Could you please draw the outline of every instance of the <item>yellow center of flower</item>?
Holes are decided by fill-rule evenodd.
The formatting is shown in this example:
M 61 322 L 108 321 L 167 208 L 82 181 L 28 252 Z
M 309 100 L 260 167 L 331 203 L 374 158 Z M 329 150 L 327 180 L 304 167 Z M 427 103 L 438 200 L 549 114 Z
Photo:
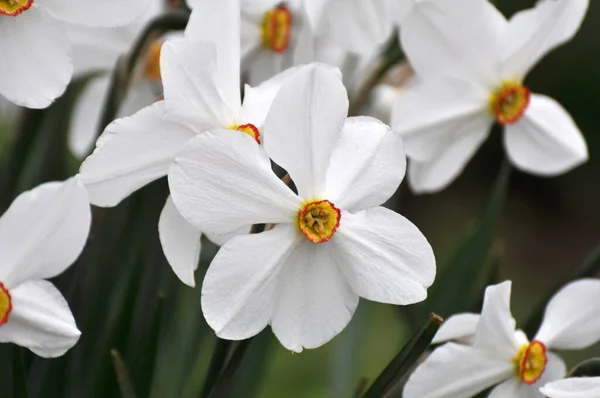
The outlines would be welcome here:
M 334 234 L 340 223 L 341 213 L 339 209 L 334 206 L 334 204 L 326 200 L 315 200 L 306 202 L 298 211 L 297 222 L 298 228 L 306 238 L 314 243 L 322 243 L 328 241 Z
M 499 124 L 504 125 L 517 122 L 522 116 L 529 104 L 530 98 L 530 90 L 526 87 L 518 83 L 511 81 L 505 81 L 500 88 L 490 94 L 490 112 L 496 119 Z
M 12 302 L 10 294 L 1 282 L 0 284 L 0 326 L 4 324 L 8 321 L 9 316 L 12 309 Z
M 154 82 L 159 82 L 161 79 L 160 60 L 160 56 L 163 43 L 162 41 L 158 40 L 151 43 L 148 48 L 145 59 L 144 66 L 144 76 L 150 80 Z
M 13 16 L 17 16 L 31 7 L 33 3 L 33 0 L 0 0 L 0 15 Z
M 517 353 L 513 358 L 514 372 L 516 377 L 520 379 L 523 383 L 530 384 L 534 384 L 542 375 L 545 369 L 547 361 L 546 348 L 544 344 L 538 340 L 534 340 L 529 344 L 523 344 Z
M 244 125 L 230 124 L 229 129 L 240 131 L 250 136 L 259 144 L 261 143 L 260 138 L 260 132 L 256 126 L 252 124 L 242 124 Z
M 282 53 L 287 49 L 290 39 L 292 24 L 292 15 L 288 8 L 282 5 L 281 5 L 269 10 L 265 13 L 261 27 L 262 35 L 262 43 L 265 48 L 268 48 L 277 53 Z

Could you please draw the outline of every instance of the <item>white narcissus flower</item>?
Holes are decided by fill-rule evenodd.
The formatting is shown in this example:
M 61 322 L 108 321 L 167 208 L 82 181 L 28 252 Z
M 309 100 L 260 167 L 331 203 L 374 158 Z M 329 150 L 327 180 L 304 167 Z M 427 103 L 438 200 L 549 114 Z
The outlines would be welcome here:
M 542 0 L 533 8 L 517 13 L 508 22 L 490 2 L 478 0 L 420 0 L 413 8 L 402 24 L 401 35 L 402 46 L 417 73 L 424 81 L 400 99 L 392 116 L 392 127 L 400 133 L 405 141 L 407 155 L 411 161 L 409 168 L 409 181 L 415 193 L 434 192 L 444 188 L 457 177 L 488 135 L 494 121 L 504 126 L 504 145 L 509 158 L 518 169 L 537 175 L 552 176 L 566 172 L 588 160 L 587 146 L 583 136 L 567 111 L 554 100 L 544 95 L 532 94 L 524 84 L 525 75 L 550 50 L 572 38 L 578 29 L 587 10 L 589 0 Z
M 183 39 L 169 40 L 161 48 L 160 69 L 164 91 L 164 101 L 159 101 L 129 117 L 119 119 L 110 124 L 97 142 L 95 151 L 82 164 L 80 174 L 93 204 L 105 207 L 115 206 L 125 197 L 149 183 L 165 175 L 177 152 L 192 138 L 210 129 L 237 129 L 251 135 L 258 143 L 262 139 L 261 130 L 272 101 L 280 86 L 294 70 L 283 72 L 255 88 L 246 86 L 243 104 L 240 93 L 240 14 L 238 0 L 221 0 L 221 7 L 209 12 L 195 6 Z M 194 286 L 194 272 L 198 264 L 201 231 L 188 225 L 168 200 L 160 217 L 159 232 L 164 253 L 177 276 L 186 284 Z M 211 236 L 220 243 L 228 237 Z
M 600 398 L 600 377 L 575 377 L 551 382 L 540 388 L 540 392 L 545 396 L 549 398 Z
M 91 214 L 86 192 L 77 176 L 66 181 L 46 183 L 19 195 L 0 219 L 0 257 L 2 261 L 0 268 L 0 342 L 10 342 L 26 347 L 41 357 L 56 357 L 62 355 L 78 341 L 80 334 L 67 303 L 59 291 L 49 282 L 44 280 L 61 274 L 77 259 L 85 244 L 90 229 Z
M 191 140 L 177 157 L 169 172 L 169 181 L 174 202 L 187 220 L 192 224 L 218 234 L 251 224 L 278 224 L 266 232 L 235 237 L 223 246 L 210 265 L 202 285 L 202 307 L 205 318 L 219 337 L 234 340 L 246 339 L 258 333 L 269 324 L 284 347 L 297 352 L 322 345 L 341 332 L 351 319 L 360 297 L 379 302 L 405 305 L 423 301 L 435 276 L 435 259 L 430 245 L 420 231 L 404 217 L 380 206 L 395 192 L 406 170 L 401 139 L 381 122 L 367 117 L 347 118 L 348 102 L 346 91 L 337 74 L 320 66 L 311 65 L 302 68 L 279 91 L 265 123 L 265 150 L 249 137 L 236 131 L 214 131 Z M 298 191 L 298 196 L 273 173 L 269 156 L 288 172 Z
M 71 57 L 72 49 L 64 24 L 71 23 L 89 26 L 113 26 L 124 25 L 143 13 L 150 3 L 146 0 L 2 0 L 0 4 L 0 53 L 2 57 L 0 64 L 0 94 L 15 104 L 32 108 L 45 108 L 63 93 L 72 76 L 73 68 Z
M 443 325 L 435 339 L 436 343 L 452 340 L 467 344 L 448 343 L 436 349 L 411 375 L 404 389 L 403 396 L 407 398 L 469 398 L 486 389 L 495 386 L 489 398 L 544 398 L 538 389 L 549 382 L 561 379 L 566 375 L 565 365 L 561 358 L 549 350 L 584 349 L 600 340 L 600 279 L 581 279 L 564 286 L 548 303 L 541 326 L 533 340 L 529 341 L 521 330 L 515 330 L 516 324 L 510 312 L 511 281 L 491 286 L 486 289 L 483 307 L 480 317 L 474 314 L 462 314 L 449 318 L 447 325 Z

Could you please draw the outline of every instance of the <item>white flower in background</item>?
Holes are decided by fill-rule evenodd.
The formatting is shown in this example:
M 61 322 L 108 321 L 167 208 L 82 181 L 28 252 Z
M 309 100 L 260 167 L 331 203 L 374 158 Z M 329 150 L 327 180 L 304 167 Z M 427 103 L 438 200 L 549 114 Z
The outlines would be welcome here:
M 450 342 L 436 349 L 411 375 L 404 389 L 404 398 L 469 398 L 490 387 L 496 386 L 490 393 L 489 398 L 544 398 L 537 390 L 546 383 L 564 378 L 566 372 L 565 365 L 561 358 L 549 350 L 583 349 L 596 343 L 600 338 L 600 279 L 581 279 L 564 286 L 548 303 L 541 326 L 533 340 L 529 341 L 523 332 L 515 329 L 516 323 L 510 312 L 511 281 L 487 287 L 481 315 L 463 314 L 452 317 L 443 325 L 434 342 L 453 340 L 466 344 Z
M 577 377 L 575 378 L 569 378 L 552 382 L 540 388 L 540 392 L 545 396 L 549 398 L 600 398 L 600 377 Z
M 32 108 L 45 108 L 63 93 L 72 76 L 73 66 L 71 58 L 72 50 L 64 24 L 71 23 L 89 26 L 113 26 L 124 25 L 143 13 L 149 4 L 148 0 L 1 0 L 0 5 L 0 52 L 2 59 L 0 63 L 0 94 L 15 104 Z
M 348 102 L 346 91 L 337 73 L 312 64 L 302 68 L 281 89 L 273 103 L 265 124 L 264 150 L 249 137 L 234 131 L 214 131 L 194 138 L 177 157 L 169 172 L 169 182 L 175 204 L 190 223 L 213 233 L 220 234 L 251 224 L 278 224 L 266 232 L 234 237 L 221 248 L 207 271 L 202 288 L 202 306 L 205 319 L 220 338 L 237 340 L 249 338 L 269 325 L 284 347 L 297 352 L 322 345 L 343 330 L 350 320 L 361 297 L 375 301 L 404 305 L 423 301 L 435 275 L 435 261 L 431 247 L 419 230 L 401 215 L 380 206 L 395 192 L 403 177 L 406 161 L 402 154 L 402 140 L 381 122 L 367 117 L 347 118 Z M 288 172 L 298 190 L 298 196 L 273 173 L 269 157 Z
M 122 27 L 103 28 L 74 25 L 66 25 L 67 33 L 73 46 L 74 78 L 93 75 L 82 90 L 74 106 L 69 126 L 68 143 L 70 151 L 81 159 L 92 150 L 99 129 L 101 115 L 109 92 L 112 72 L 119 57 L 127 53 L 149 21 L 160 14 L 164 8 L 165 0 L 151 0 L 150 7 L 143 16 L 132 23 Z M 139 73 L 135 73 L 135 79 L 127 91 L 127 95 L 118 112 L 119 117 L 129 115 L 154 102 L 163 93 L 160 81 L 159 56 L 163 38 L 158 38 L 148 46 Z
M 589 0 L 541 0 L 534 8 L 517 13 L 508 22 L 490 2 L 479 0 L 424 0 L 418 2 L 403 22 L 401 32 L 402 45 L 412 65 L 425 82 L 402 97 L 394 111 L 392 127 L 400 133 L 405 141 L 407 155 L 411 161 L 409 168 L 409 181 L 415 192 L 433 192 L 443 189 L 456 178 L 489 134 L 490 128 L 495 121 L 504 126 L 504 143 L 509 159 L 518 169 L 537 175 L 551 176 L 564 173 L 586 161 L 588 156 L 585 140 L 569 114 L 554 100 L 544 95 L 532 94 L 524 84 L 524 77 L 536 63 L 553 48 L 571 39 L 578 29 L 587 10 Z
M 253 137 L 257 142 L 261 142 L 261 129 L 272 100 L 280 86 L 292 71 L 285 72 L 255 88 L 246 86 L 243 104 L 240 95 L 240 14 L 238 0 L 223 0 L 220 7 L 208 11 L 196 6 L 193 11 L 183 39 L 167 41 L 161 49 L 160 68 L 165 98 L 129 117 L 117 120 L 110 124 L 97 142 L 95 151 L 83 163 L 80 170 L 81 177 L 89 193 L 91 203 L 105 207 L 115 206 L 124 198 L 141 187 L 165 175 L 176 154 L 188 140 L 210 129 L 237 129 Z M 164 253 L 177 276 L 186 284 L 193 286 L 200 249 L 200 230 L 191 226 L 181 217 L 168 198 L 160 219 L 159 231 Z M 220 244 L 226 237 L 214 237 Z
M 41 357 L 56 357 L 62 355 L 78 341 L 80 334 L 67 303 L 59 291 L 49 282 L 44 280 L 61 274 L 77 259 L 85 244 L 89 231 L 91 219 L 90 207 L 85 190 L 77 176 L 66 181 L 46 183 L 19 195 L 0 219 L 0 257 L 2 261 L 0 268 L 0 342 L 10 342 L 26 347 Z

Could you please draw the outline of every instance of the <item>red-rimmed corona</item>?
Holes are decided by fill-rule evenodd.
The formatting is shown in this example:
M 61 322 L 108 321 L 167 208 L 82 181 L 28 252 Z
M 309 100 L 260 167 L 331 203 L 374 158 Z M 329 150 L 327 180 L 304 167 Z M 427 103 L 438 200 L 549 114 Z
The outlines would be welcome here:
M 9 292 L 0 281 L 0 326 L 4 325 L 8 321 L 10 314 L 12 310 L 12 300 L 11 296 Z
M 522 117 L 530 102 L 530 90 L 525 86 L 515 82 L 509 81 L 505 81 L 501 87 L 490 95 L 490 111 L 496 119 L 499 124 L 504 125 L 515 123 Z
M 299 209 L 297 219 L 297 224 L 300 231 L 307 239 L 314 243 L 322 243 L 331 239 L 335 233 L 340 224 L 341 214 L 340 210 L 334 204 L 327 200 L 317 200 L 313 201 L 308 201 Z
M 255 125 L 248 123 L 249 124 L 238 125 L 232 124 L 230 127 L 231 129 L 243 132 L 251 137 L 259 144 L 261 144 L 260 137 L 261 135 L 259 130 Z
M 160 56 L 163 43 L 160 39 L 151 43 L 148 48 L 145 59 L 144 66 L 144 76 L 150 80 L 154 82 L 160 82 L 161 78 L 160 61 Z
M 268 48 L 277 53 L 283 53 L 288 47 L 291 35 L 292 23 L 292 15 L 290 11 L 287 7 L 281 5 L 267 11 L 264 16 L 261 28 L 262 34 L 262 43 L 265 48 Z
M 2 15 L 14 17 L 19 15 L 30 8 L 33 4 L 33 0 L 0 0 L 0 15 Z
M 545 344 L 537 340 L 535 340 L 528 344 L 523 344 L 513 359 L 515 374 L 524 383 L 529 384 L 533 384 L 540 379 L 545 369 L 548 360 L 546 352 L 546 348 Z

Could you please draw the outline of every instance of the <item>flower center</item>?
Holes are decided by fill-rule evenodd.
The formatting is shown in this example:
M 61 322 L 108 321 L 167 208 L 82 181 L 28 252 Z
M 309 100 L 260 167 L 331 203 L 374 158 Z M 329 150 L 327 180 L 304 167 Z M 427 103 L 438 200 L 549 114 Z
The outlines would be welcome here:
M 265 13 L 261 27 L 262 35 L 262 43 L 265 48 L 268 48 L 277 53 L 284 52 L 287 48 L 290 40 L 290 36 L 292 25 L 292 15 L 288 8 L 282 5 L 281 5 L 271 9 Z
M 259 144 L 261 144 L 260 137 L 260 132 L 257 127 L 252 124 L 245 124 L 241 125 L 231 124 L 229 127 L 230 129 L 240 131 L 250 136 Z
M 160 60 L 160 56 L 163 43 L 164 42 L 156 40 L 150 44 L 146 54 L 144 66 L 144 76 L 151 81 L 155 82 L 159 82 L 161 79 Z
M 33 0 L 0 0 L 0 15 L 13 16 L 17 16 L 31 7 L 33 3 Z
M 0 327 L 7 322 L 12 309 L 12 302 L 10 294 L 0 281 Z
M 526 87 L 518 83 L 510 81 L 505 81 L 501 87 L 490 95 L 490 112 L 495 117 L 499 124 L 503 125 L 515 123 L 521 118 L 526 109 L 529 104 L 530 98 L 530 90 Z
M 523 382 L 527 384 L 533 384 L 540 379 L 545 369 L 547 361 L 546 347 L 542 342 L 535 340 L 528 344 L 523 344 L 517 353 L 513 358 L 515 376 L 519 378 Z
M 306 238 L 314 243 L 322 243 L 328 241 L 334 234 L 340 223 L 341 213 L 339 209 L 335 207 L 332 203 L 326 200 L 306 201 L 304 206 L 299 209 L 297 219 L 298 228 Z

